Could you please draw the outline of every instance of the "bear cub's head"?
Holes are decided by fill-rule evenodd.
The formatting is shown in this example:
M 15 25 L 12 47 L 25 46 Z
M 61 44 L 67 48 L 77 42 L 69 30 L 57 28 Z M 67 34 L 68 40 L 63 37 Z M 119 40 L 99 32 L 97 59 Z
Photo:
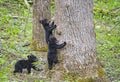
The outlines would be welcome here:
M 41 22 L 40 23 L 44 26 L 49 26 L 50 21 L 47 19 L 43 19 L 39 21 Z
M 49 43 L 58 43 L 58 41 L 55 37 L 51 35 L 49 38 Z
M 28 61 L 32 62 L 30 63 L 38 61 L 37 57 L 32 54 L 27 56 L 28 57 Z

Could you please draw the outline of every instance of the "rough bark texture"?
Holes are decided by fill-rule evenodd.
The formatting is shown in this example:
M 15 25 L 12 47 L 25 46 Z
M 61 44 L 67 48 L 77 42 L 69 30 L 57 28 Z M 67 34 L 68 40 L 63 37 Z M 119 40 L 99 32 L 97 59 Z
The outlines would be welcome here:
M 50 19 L 51 14 L 50 13 L 50 0 L 33 0 L 33 23 L 34 21 L 33 30 L 33 34 L 32 38 L 33 40 L 33 44 L 34 48 L 38 49 L 45 46 L 46 44 L 44 36 L 44 30 L 42 26 L 39 22 L 39 20 L 45 18 Z
M 98 60 L 96 56 L 96 42 L 94 29 L 93 16 L 93 4 L 92 0 L 55 0 L 55 19 L 58 26 L 57 25 L 56 37 L 57 37 L 59 41 L 66 41 L 67 43 L 67 45 L 65 49 L 60 52 L 60 56 L 61 54 L 63 57 L 63 65 L 67 72 L 71 73 L 83 78 L 93 78 L 97 77 L 98 80 L 100 80 L 95 82 L 105 82 L 105 80 L 103 81 L 104 76 L 104 72 L 100 66 Z M 85 82 L 87 82 L 86 80 Z

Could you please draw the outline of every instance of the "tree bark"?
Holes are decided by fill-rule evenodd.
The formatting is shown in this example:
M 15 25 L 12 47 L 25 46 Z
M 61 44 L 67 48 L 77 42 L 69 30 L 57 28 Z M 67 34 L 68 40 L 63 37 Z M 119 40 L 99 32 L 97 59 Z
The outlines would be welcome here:
M 46 46 L 45 38 L 44 37 L 45 35 L 44 30 L 42 26 L 39 21 L 41 21 L 39 20 L 45 18 L 50 19 L 51 15 L 50 12 L 51 14 L 50 9 L 50 0 L 33 0 L 33 24 L 34 22 L 33 28 L 33 32 L 32 41 L 33 39 L 32 45 L 35 50 L 39 50 L 41 48 Z
M 99 62 L 96 56 L 96 41 L 94 29 L 93 16 L 93 4 L 92 0 L 55 0 L 55 19 L 57 26 L 56 36 L 59 41 L 66 41 L 67 43 L 67 44 L 64 50 L 61 51 L 60 54 L 61 55 L 63 56 L 63 61 L 62 63 L 67 72 L 78 76 L 82 78 L 92 78 L 94 81 L 97 80 L 96 82 L 107 82 L 103 79 L 105 78 L 105 74 L 99 63 Z M 85 80 L 85 82 L 90 82 L 87 80 Z M 95 79 L 96 78 L 98 79 Z

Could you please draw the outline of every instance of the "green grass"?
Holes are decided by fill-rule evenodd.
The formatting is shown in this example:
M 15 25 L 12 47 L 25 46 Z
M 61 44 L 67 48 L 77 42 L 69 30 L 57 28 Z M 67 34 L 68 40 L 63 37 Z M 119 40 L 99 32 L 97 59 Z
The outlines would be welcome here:
M 120 81 L 119 76 L 120 70 L 119 65 L 120 67 L 120 59 L 119 61 L 120 55 L 120 30 L 119 32 L 120 26 L 120 12 L 118 12 L 120 9 L 120 5 L 119 7 L 120 3 L 119 0 L 104 0 L 102 1 L 94 0 L 94 5 L 96 6 L 94 6 L 95 22 L 95 28 L 97 43 L 97 50 L 98 56 L 102 62 L 103 60 L 105 64 L 104 70 L 105 68 L 107 75 L 109 79 L 115 82 L 116 82 Z

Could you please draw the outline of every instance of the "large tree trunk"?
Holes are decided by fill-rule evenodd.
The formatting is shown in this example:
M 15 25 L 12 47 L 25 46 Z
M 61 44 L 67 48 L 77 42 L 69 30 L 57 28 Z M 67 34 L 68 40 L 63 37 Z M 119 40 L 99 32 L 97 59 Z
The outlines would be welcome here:
M 56 36 L 59 41 L 66 41 L 67 43 L 67 45 L 65 49 L 60 52 L 60 56 L 61 54 L 63 57 L 63 65 L 67 72 L 74 74 L 82 78 L 91 78 L 94 80 L 96 79 L 93 79 L 97 77 L 97 81 L 95 82 L 105 82 L 104 77 L 105 79 L 105 75 L 104 72 L 99 64 L 99 62 L 96 56 L 96 42 L 94 29 L 93 16 L 93 4 L 92 0 L 55 0 L 55 18 L 57 25 L 57 27 Z M 88 82 L 88 79 L 84 81 L 87 82 Z
M 45 18 L 50 19 L 51 15 L 50 10 L 50 0 L 33 0 L 33 21 L 34 23 L 33 28 L 33 32 L 32 41 L 33 39 L 32 45 L 35 50 L 38 50 L 44 47 L 46 44 L 44 36 L 45 32 L 44 34 L 44 30 L 42 26 L 39 21 L 41 21 L 39 20 Z

